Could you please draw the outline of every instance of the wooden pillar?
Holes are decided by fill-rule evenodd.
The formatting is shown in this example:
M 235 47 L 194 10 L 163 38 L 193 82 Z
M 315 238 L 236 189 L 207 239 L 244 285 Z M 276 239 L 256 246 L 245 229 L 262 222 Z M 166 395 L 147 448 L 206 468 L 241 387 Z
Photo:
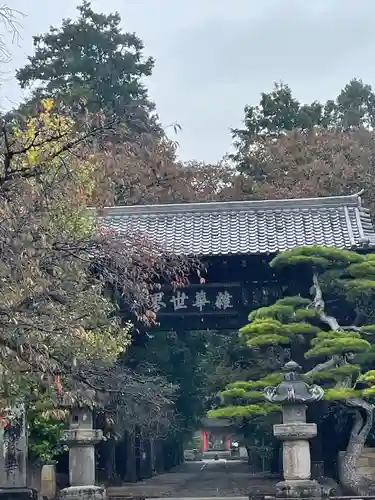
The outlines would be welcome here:
M 151 443 L 152 439 L 148 437 L 143 439 L 142 460 L 142 479 L 149 478 L 151 478 L 153 474 L 153 466 L 152 447 Z
M 150 446 L 151 464 L 151 469 L 152 475 L 153 477 L 156 473 L 156 451 L 155 440 L 154 438 L 150 438 Z
M 183 438 L 181 437 L 178 442 L 178 460 L 177 465 L 181 465 L 184 461 L 184 449 Z
M 225 447 L 226 451 L 231 451 L 231 437 L 229 436 L 227 436 L 225 440 Z
M 119 442 L 116 443 L 116 474 L 122 481 L 126 481 L 127 464 L 128 460 L 127 451 L 127 436 L 126 431 Z
M 153 444 L 154 462 L 154 473 L 159 474 L 163 473 L 164 471 L 164 460 L 163 453 L 162 442 L 160 439 L 156 439 Z
M 138 481 L 142 480 L 142 432 L 140 427 L 136 425 L 135 430 L 135 449 L 136 471 L 136 480 Z
M 207 452 L 209 447 L 208 440 L 208 432 L 206 431 L 202 431 L 203 445 L 203 451 L 206 452 Z

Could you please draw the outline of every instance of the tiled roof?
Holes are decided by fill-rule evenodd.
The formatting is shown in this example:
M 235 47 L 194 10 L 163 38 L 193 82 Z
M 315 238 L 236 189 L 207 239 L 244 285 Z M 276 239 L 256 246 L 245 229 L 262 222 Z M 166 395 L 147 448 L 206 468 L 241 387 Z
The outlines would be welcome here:
M 354 195 L 320 198 L 255 201 L 219 202 L 137 206 L 119 206 L 105 209 L 100 217 L 100 223 L 103 227 L 113 229 L 120 232 L 142 232 L 168 252 L 189 255 L 203 255 L 258 254 L 274 253 L 302 245 L 324 245 L 347 248 L 375 247 L 375 231 L 370 218 L 369 211 L 362 206 L 359 194 Z

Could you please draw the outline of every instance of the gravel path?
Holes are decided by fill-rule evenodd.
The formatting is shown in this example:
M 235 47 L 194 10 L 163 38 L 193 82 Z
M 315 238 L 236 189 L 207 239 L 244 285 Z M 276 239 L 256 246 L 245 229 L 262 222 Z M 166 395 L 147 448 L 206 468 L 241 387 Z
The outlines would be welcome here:
M 139 483 L 108 489 L 108 496 L 110 500 L 118 500 L 126 498 L 132 495 L 139 498 L 153 498 L 180 499 L 202 498 L 206 499 L 231 498 L 249 498 L 249 492 L 252 495 L 273 493 L 276 479 L 251 475 L 246 464 L 238 461 L 206 461 L 202 462 L 188 462 L 181 467 L 176 469 L 168 474 L 164 474 Z

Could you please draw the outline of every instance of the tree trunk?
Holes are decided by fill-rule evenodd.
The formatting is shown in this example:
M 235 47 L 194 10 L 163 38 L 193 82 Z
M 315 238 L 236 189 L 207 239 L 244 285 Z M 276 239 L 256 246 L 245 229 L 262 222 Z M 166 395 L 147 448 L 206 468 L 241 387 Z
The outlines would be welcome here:
M 245 445 L 245 446 L 247 453 L 247 464 L 249 465 L 253 464 L 252 463 L 251 448 L 247 445 Z
M 127 461 L 126 480 L 129 482 L 137 482 L 136 460 L 135 443 L 135 438 L 134 431 L 127 431 L 127 438 L 126 442 L 127 448 L 126 453 L 127 451 Z
M 358 474 L 358 462 L 361 454 L 364 448 L 367 437 L 371 429 L 373 421 L 373 416 L 374 406 L 359 398 L 346 401 L 348 405 L 357 409 L 347 448 L 345 452 L 340 458 L 338 464 L 338 469 L 340 482 L 346 493 L 356 495 L 367 495 L 374 491 L 375 484 L 368 478 Z
M 116 460 L 116 442 L 114 438 L 111 438 L 108 442 L 108 446 L 109 448 L 108 453 L 107 472 L 108 476 L 108 480 L 112 482 L 116 480 L 117 479 Z

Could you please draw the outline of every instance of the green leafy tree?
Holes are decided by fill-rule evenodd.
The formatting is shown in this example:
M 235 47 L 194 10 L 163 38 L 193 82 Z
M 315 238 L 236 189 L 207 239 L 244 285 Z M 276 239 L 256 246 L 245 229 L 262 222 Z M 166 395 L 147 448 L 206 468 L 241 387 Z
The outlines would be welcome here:
M 353 79 L 343 88 L 335 100 L 329 100 L 324 103 L 316 101 L 309 104 L 304 104 L 294 97 L 291 88 L 285 84 L 275 84 L 273 90 L 268 93 L 262 93 L 259 105 L 245 107 L 244 127 L 232 129 L 232 135 L 236 152 L 231 156 L 240 171 L 252 176 L 254 172 L 254 166 L 251 160 L 251 153 L 258 149 L 262 150 L 263 141 L 282 137 L 292 131 L 306 132 L 316 128 L 323 129 L 335 129 L 346 131 L 361 127 L 370 128 L 375 125 L 375 95 L 370 85 L 364 84 L 360 79 Z
M 370 85 L 364 83 L 359 79 L 353 79 L 343 88 L 332 105 L 332 109 L 334 109 L 335 120 L 326 122 L 325 125 L 328 126 L 336 124 L 345 130 L 361 127 L 370 128 L 374 127 L 375 123 L 375 95 Z
M 19 83 L 23 89 L 34 89 L 34 102 L 39 101 L 41 97 L 50 97 L 62 99 L 65 103 L 77 106 L 83 102 L 88 110 L 93 113 L 103 113 L 107 116 L 114 114 L 141 130 L 155 124 L 148 113 L 154 108 L 148 97 L 146 88 L 142 82 L 142 78 L 151 74 L 154 63 L 152 58 L 146 58 L 143 53 L 143 42 L 133 33 L 123 33 L 120 28 L 121 18 L 117 12 L 107 15 L 95 12 L 92 8 L 90 2 L 84 1 L 78 8 L 79 16 L 76 20 L 64 19 L 61 28 L 51 27 L 48 33 L 34 37 L 35 54 L 29 57 L 29 64 L 18 70 L 16 76 Z
M 239 330 L 240 339 L 261 358 L 269 357 L 272 352 L 278 351 L 278 367 L 272 371 L 264 370 L 263 376 L 255 380 L 238 381 L 231 384 L 221 393 L 223 406 L 210 412 L 209 416 L 234 417 L 250 421 L 266 419 L 280 411 L 278 406 L 264 401 L 263 390 L 266 386 L 278 384 L 282 378 L 281 370 L 284 363 L 292 358 L 303 367 L 306 380 L 319 383 L 325 390 L 325 398 L 332 405 L 338 405 L 355 410 L 355 416 L 344 456 L 339 466 L 340 478 L 343 485 L 349 491 L 361 494 L 368 491 L 371 482 L 357 473 L 358 460 L 372 426 L 374 408 L 373 399 L 375 392 L 373 363 L 375 358 L 374 325 L 375 318 L 373 305 L 375 286 L 375 255 L 364 255 L 349 251 L 324 247 L 300 247 L 280 254 L 272 260 L 271 265 L 278 270 L 291 267 L 298 268 L 303 276 L 311 276 L 311 297 L 296 296 L 279 298 L 273 305 L 260 308 L 250 313 L 248 324 Z
M 309 105 L 303 105 L 293 96 L 291 88 L 285 84 L 274 84 L 273 90 L 269 93 L 262 93 L 259 105 L 255 106 L 246 105 L 245 110 L 245 119 L 244 121 L 245 129 L 242 130 L 236 129 L 232 131 L 235 136 L 242 137 L 273 136 L 278 136 L 282 133 L 288 131 L 298 128 L 306 129 L 321 124 L 324 106 L 321 103 L 315 102 Z
M 27 414 L 29 425 L 28 439 L 29 457 L 33 463 L 50 463 L 57 459 L 59 455 L 67 451 L 67 447 L 62 443 L 61 439 L 62 433 L 66 425 L 67 411 L 63 409 L 55 408 L 51 408 L 51 399 L 47 393 L 41 394 L 36 386 L 31 392 L 30 400 L 28 401 Z

